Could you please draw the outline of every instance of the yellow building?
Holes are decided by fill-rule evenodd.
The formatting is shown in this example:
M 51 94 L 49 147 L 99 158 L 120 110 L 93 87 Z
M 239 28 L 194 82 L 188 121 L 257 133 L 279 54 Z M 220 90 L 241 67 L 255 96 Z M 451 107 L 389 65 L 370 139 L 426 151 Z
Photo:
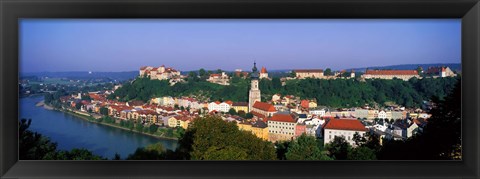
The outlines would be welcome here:
M 177 127 L 177 117 L 176 119 L 174 115 L 172 118 L 171 116 L 168 120 L 168 127 L 173 127 L 171 128 L 176 127 Z
M 268 140 L 269 138 L 269 133 L 267 125 L 262 121 L 260 121 L 253 124 L 252 125 L 252 132 L 258 137 L 264 140 Z
M 317 108 L 317 103 L 313 101 L 310 101 L 309 104 L 309 108 Z
M 233 102 L 232 107 L 237 113 L 240 111 L 244 111 L 246 114 L 248 111 L 248 103 L 246 102 Z
M 262 121 L 255 121 L 257 122 L 249 123 L 237 123 L 237 127 L 238 126 L 240 130 L 252 132 L 252 134 L 253 134 L 259 138 L 260 138 L 264 140 L 268 140 L 269 134 L 268 128 L 266 124 Z

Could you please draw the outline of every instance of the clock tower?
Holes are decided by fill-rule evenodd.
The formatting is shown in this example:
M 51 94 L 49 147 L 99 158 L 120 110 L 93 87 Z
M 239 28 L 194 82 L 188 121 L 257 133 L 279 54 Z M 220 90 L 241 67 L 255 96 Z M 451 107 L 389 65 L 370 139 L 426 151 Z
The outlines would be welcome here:
M 249 93 L 249 107 L 248 112 L 252 111 L 253 106 L 256 101 L 261 101 L 261 94 L 259 88 L 259 72 L 258 72 L 256 67 L 256 63 L 254 61 L 254 67 L 252 68 L 251 81 L 251 85 Z

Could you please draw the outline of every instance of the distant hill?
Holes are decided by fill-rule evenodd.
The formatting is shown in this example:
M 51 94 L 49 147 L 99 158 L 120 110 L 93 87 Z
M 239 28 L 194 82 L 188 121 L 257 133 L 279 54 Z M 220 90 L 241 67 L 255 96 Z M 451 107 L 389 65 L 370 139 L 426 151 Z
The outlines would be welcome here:
M 24 73 L 20 73 L 20 78 L 36 76 L 39 77 L 60 78 L 81 79 L 97 79 L 101 78 L 114 80 L 118 81 L 122 81 L 136 78 L 138 75 L 138 71 L 114 72 L 93 72 L 90 74 L 86 71 L 77 71 L 75 72 L 46 72 Z M 411 70 L 416 69 L 419 65 L 424 69 L 428 69 L 428 67 L 437 66 L 446 66 L 450 67 L 453 71 L 461 71 L 461 63 L 444 63 L 446 64 L 438 63 L 434 64 L 406 64 L 386 66 L 378 66 L 358 68 L 353 68 L 354 71 L 359 72 L 364 72 L 366 68 L 371 69 L 383 69 L 406 70 Z M 284 73 L 288 73 L 293 69 L 281 69 L 277 70 L 268 70 L 270 77 L 282 77 L 287 75 Z M 184 75 L 188 75 L 188 71 L 182 71 L 181 74 Z M 352 68 L 345 70 L 349 71 L 353 69 Z M 226 71 L 229 72 L 234 72 L 232 71 Z
M 413 70 L 418 68 L 418 66 L 420 66 L 425 70 L 429 68 L 427 67 L 442 66 L 446 66 L 450 68 L 451 70 L 456 71 L 461 71 L 461 64 L 459 63 L 447 63 L 443 64 L 441 63 L 437 63 L 435 64 L 403 64 L 399 65 L 383 66 L 366 67 L 362 68 L 353 68 L 354 71 L 359 72 L 363 72 L 367 69 L 365 68 L 372 69 L 383 69 L 402 70 Z M 347 71 L 351 70 L 352 69 L 348 69 Z
M 116 72 L 94 72 L 90 73 L 86 71 L 77 71 L 73 72 L 42 72 L 26 73 L 22 73 L 20 74 L 20 78 L 30 76 L 44 77 L 55 78 L 60 78 L 79 79 L 97 79 L 101 78 L 122 81 L 130 79 L 133 79 L 138 76 L 138 71 Z

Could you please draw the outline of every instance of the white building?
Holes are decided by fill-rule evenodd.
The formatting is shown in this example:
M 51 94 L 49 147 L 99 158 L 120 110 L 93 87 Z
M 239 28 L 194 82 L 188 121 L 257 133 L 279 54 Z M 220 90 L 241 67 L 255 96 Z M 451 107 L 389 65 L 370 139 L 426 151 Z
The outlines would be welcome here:
M 339 119 L 331 118 L 326 124 L 324 128 L 324 144 L 327 144 L 334 140 L 335 137 L 342 137 L 349 143 L 353 146 L 355 146 L 355 141 L 354 143 L 353 137 L 355 133 L 358 133 L 363 136 L 368 131 L 365 127 L 359 120 L 353 119 Z
M 381 119 L 387 119 L 387 113 L 386 112 L 382 110 L 382 112 L 381 110 L 378 114 L 378 118 Z
M 316 110 L 311 110 L 310 109 L 309 114 L 316 115 L 320 117 L 326 116 L 325 115 L 326 112 L 325 109 L 318 109 Z
M 209 82 L 218 84 L 223 85 L 229 85 L 229 83 L 230 77 L 224 72 L 220 73 L 222 74 L 211 74 L 209 78 L 206 80 Z
M 209 112 L 213 111 L 224 112 L 228 112 L 230 110 L 231 106 L 232 105 L 226 102 L 222 102 L 216 101 L 217 102 L 212 102 L 208 104 L 208 108 Z

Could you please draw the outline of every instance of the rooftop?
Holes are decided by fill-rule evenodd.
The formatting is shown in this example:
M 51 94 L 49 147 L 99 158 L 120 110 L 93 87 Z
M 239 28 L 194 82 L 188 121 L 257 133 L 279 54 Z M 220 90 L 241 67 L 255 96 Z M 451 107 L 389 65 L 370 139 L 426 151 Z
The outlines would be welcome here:
M 367 70 L 365 74 L 372 75 L 418 75 L 418 72 L 415 70 Z
M 367 130 L 363 124 L 358 120 L 354 119 L 339 119 L 331 118 L 326 124 L 324 128 L 327 129 L 347 130 L 358 131 L 367 131 Z

